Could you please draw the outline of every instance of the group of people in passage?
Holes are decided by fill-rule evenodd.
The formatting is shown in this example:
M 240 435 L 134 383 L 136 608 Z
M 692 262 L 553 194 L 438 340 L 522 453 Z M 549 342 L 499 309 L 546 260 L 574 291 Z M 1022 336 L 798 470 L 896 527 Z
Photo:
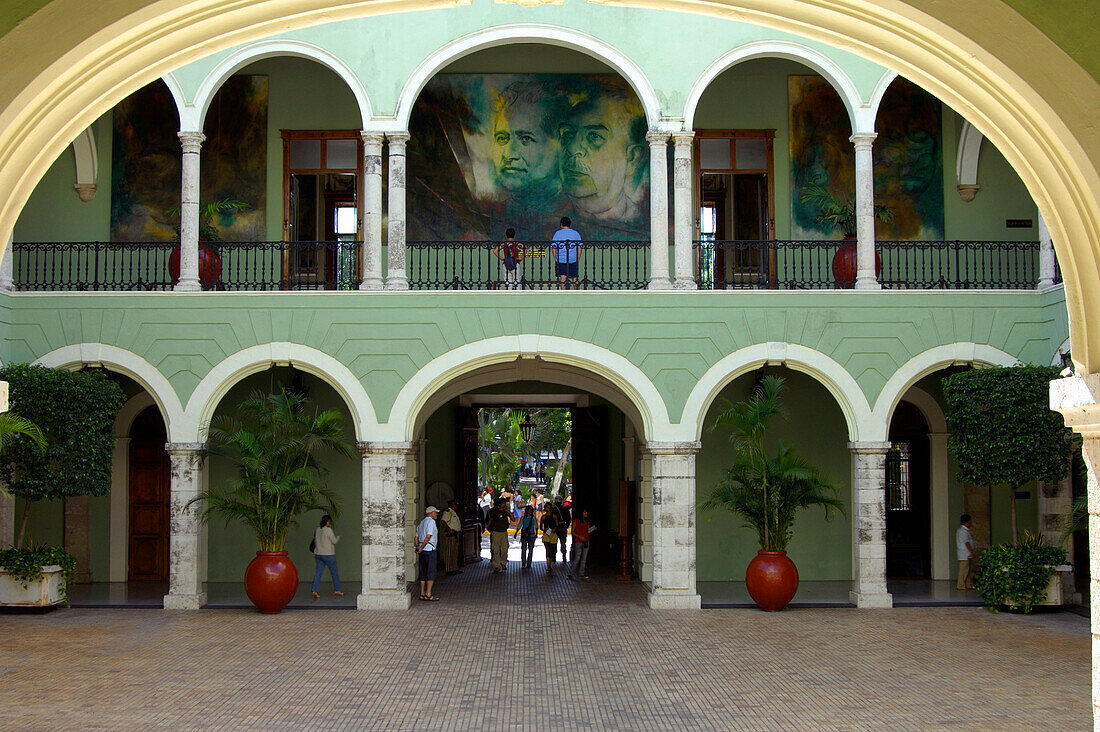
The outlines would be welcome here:
M 564 215 L 560 220 L 559 229 L 553 234 L 551 246 L 555 257 L 555 275 L 558 279 L 559 289 L 567 289 L 571 284 L 574 289 L 579 288 L 579 255 L 584 246 L 579 233 L 572 229 L 571 219 Z M 501 263 L 503 280 L 505 289 L 514 290 L 520 289 L 522 278 L 522 269 L 521 264 L 525 257 L 524 246 L 515 240 L 516 232 L 514 228 L 507 228 L 506 233 L 506 241 L 502 242 L 493 250 L 493 254 Z
M 494 572 L 499 573 L 508 570 L 509 529 L 515 528 L 521 544 L 521 568 L 531 568 L 535 544 L 540 532 L 546 555 L 546 572 L 553 572 L 556 563 L 559 544 L 563 563 L 570 578 L 588 579 L 587 562 L 592 534 L 596 531 L 596 526 L 591 523 L 587 509 L 582 509 L 579 515 L 570 519 L 569 510 L 560 502 L 550 504 L 537 519 L 534 506 L 525 506 L 521 516 L 515 516 L 507 498 L 498 498 L 489 513 L 486 524 L 490 537 L 490 557 Z M 567 554 L 567 544 L 570 531 L 573 537 L 572 554 Z

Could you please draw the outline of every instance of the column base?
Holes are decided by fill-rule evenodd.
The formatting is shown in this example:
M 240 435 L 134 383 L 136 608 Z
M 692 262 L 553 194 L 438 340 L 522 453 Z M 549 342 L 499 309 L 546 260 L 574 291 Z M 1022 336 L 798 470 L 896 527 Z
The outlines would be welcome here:
M 180 280 L 173 288 L 174 291 L 179 292 L 202 292 L 202 287 L 198 280 L 192 281 Z
M 651 279 L 646 289 L 653 290 L 666 290 L 673 289 L 672 283 L 666 278 Z
M 858 278 L 854 284 L 854 289 L 859 290 L 878 290 L 882 289 L 880 283 L 874 278 Z
M 379 278 L 377 279 L 366 279 L 360 284 L 359 289 L 361 291 L 379 291 L 384 289 L 383 281 Z
M 889 592 L 875 593 L 862 593 L 852 590 L 849 594 L 849 598 L 850 602 L 860 608 L 893 608 L 892 596 Z
M 411 597 L 408 592 L 392 591 L 375 591 L 367 593 L 357 595 L 357 609 L 362 610 L 408 610 L 411 605 Z
M 196 610 L 207 604 L 207 593 L 200 593 L 189 595 L 165 595 L 163 599 L 163 609 L 168 610 Z
M 693 280 L 677 279 L 673 285 L 673 289 L 682 290 L 694 290 L 698 289 L 697 283 Z
M 648 597 L 650 609 L 663 610 L 701 610 L 701 599 L 700 595 L 686 591 L 679 593 L 669 592 L 651 591 Z
M 388 291 L 407 291 L 409 288 L 407 278 L 403 277 L 388 277 L 384 289 Z

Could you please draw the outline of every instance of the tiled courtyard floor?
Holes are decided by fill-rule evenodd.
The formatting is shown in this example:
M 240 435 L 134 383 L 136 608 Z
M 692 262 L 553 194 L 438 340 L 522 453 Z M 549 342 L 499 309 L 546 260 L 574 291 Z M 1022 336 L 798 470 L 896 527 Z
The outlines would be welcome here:
M 741 609 L 665 612 L 648 610 L 641 585 L 600 578 L 578 583 L 536 567 L 494 575 L 485 561 L 437 585 L 441 603 L 415 602 L 409 612 L 293 610 L 272 617 L 245 610 L 61 610 L 43 616 L 0 615 L 0 728 L 16 730 L 122 729 L 669 730 L 971 730 L 1090 729 L 1088 620 L 1066 613 L 1017 616 L 970 608 L 912 608 L 877 611 L 846 609 L 795 609 L 776 614 Z

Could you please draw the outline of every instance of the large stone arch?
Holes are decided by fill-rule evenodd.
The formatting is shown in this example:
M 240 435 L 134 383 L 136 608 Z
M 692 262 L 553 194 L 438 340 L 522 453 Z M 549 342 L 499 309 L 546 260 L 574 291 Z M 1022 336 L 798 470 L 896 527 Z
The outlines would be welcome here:
M 642 103 L 650 128 L 656 128 L 661 115 L 661 106 L 652 84 L 635 62 L 611 45 L 591 35 L 562 26 L 539 24 L 510 24 L 490 27 L 468 34 L 445 45 L 424 59 L 405 82 L 398 100 L 396 115 L 398 129 L 408 129 L 409 117 L 418 96 L 430 79 L 455 60 L 480 50 L 518 43 L 540 43 L 571 49 L 602 61 L 619 73 L 632 87 Z
M 185 414 L 178 396 L 168 380 L 159 370 L 143 358 L 128 350 L 102 343 L 81 343 L 58 348 L 36 359 L 35 364 L 52 368 L 73 369 L 91 365 L 99 365 L 128 376 L 141 385 L 150 395 L 158 407 L 165 422 L 169 441 L 182 441 L 187 432 Z
M 862 390 L 852 376 L 837 362 L 823 353 L 799 344 L 772 342 L 745 347 L 724 357 L 705 372 L 687 398 L 680 422 L 681 434 L 679 439 L 700 440 L 707 412 L 722 389 L 739 376 L 767 364 L 781 365 L 808 374 L 824 386 L 834 398 L 843 413 L 848 429 L 850 443 L 871 440 L 867 435 L 871 430 L 871 412 Z
M 219 403 L 233 386 L 246 376 L 266 370 L 272 366 L 287 365 L 320 378 L 334 388 L 349 409 L 357 441 L 370 440 L 377 426 L 373 405 L 361 383 L 346 366 L 331 356 L 311 347 L 287 342 L 275 342 L 246 348 L 229 356 L 215 366 L 202 380 L 192 393 L 187 403 L 186 414 L 188 433 L 185 439 L 173 439 L 180 442 L 202 442 L 205 438 L 205 431 Z
M 848 113 L 853 132 L 871 130 L 862 126 L 866 116 L 861 110 L 864 104 L 857 87 L 840 65 L 817 50 L 800 43 L 780 40 L 769 40 L 749 43 L 729 51 L 714 61 L 699 77 L 688 94 L 684 109 L 685 129 L 693 129 L 695 111 L 702 97 L 711 83 L 723 73 L 738 64 L 760 58 L 781 58 L 798 62 L 816 71 L 829 82 L 839 95 Z
M 495 337 L 466 344 L 438 356 L 419 370 L 400 391 L 390 411 L 389 423 L 380 428 L 385 440 L 397 442 L 413 440 L 436 395 L 449 389 L 465 375 L 494 366 L 511 363 L 519 359 L 539 359 L 550 364 L 570 366 L 598 377 L 576 385 L 604 396 L 638 420 L 646 440 L 668 440 L 673 432 L 662 397 L 650 380 L 638 367 L 621 355 L 590 343 L 561 337 L 540 335 L 520 335 Z M 602 387 L 600 381 L 613 386 L 613 391 Z

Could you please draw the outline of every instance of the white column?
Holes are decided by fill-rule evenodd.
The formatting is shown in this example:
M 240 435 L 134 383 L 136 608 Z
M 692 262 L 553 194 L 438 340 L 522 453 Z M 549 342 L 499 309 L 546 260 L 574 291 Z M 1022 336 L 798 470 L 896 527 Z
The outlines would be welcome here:
M 1056 264 L 1054 247 L 1051 235 L 1043 217 L 1039 215 L 1038 226 L 1040 241 L 1039 264 L 1039 281 L 1036 289 L 1043 289 L 1054 285 Z
M 406 208 L 406 144 L 410 137 L 408 132 L 386 134 L 389 149 L 388 186 L 388 269 L 385 286 L 387 290 L 408 290 L 406 238 L 407 225 Z
M 872 146 L 878 134 L 872 133 L 858 133 L 849 137 L 855 148 L 856 213 L 857 225 L 857 268 L 855 289 L 880 290 L 876 272 L 874 196 L 874 178 Z
M 1091 605 L 1092 657 L 1092 697 L 1094 728 L 1100 730 L 1100 603 L 1094 600 L 1100 596 L 1100 484 L 1097 479 L 1100 474 L 1100 374 L 1076 375 L 1052 381 L 1050 385 L 1050 408 L 1062 414 L 1066 425 L 1083 436 L 1083 455 L 1087 468 L 1087 484 L 1089 523 L 1088 529 L 1090 562 L 1090 591 L 1093 601 Z
M 9 236 L 6 248 L 0 261 L 0 291 L 10 291 L 14 290 L 13 272 L 13 259 L 14 255 L 13 246 L 13 236 Z
M 674 261 L 675 273 L 674 288 L 679 289 L 696 289 L 692 247 L 694 220 L 692 209 L 694 205 L 693 190 L 693 142 L 694 132 L 672 132 L 674 144 Z
M 696 499 L 695 472 L 696 454 L 702 445 L 698 442 L 648 442 L 646 448 L 650 458 L 651 470 L 652 525 L 653 537 L 653 567 L 649 605 L 656 609 L 700 609 L 701 601 L 696 589 Z
M 202 483 L 202 443 L 167 443 L 166 450 L 170 456 L 171 466 L 170 489 L 170 525 L 169 594 L 164 597 L 163 604 L 164 609 L 197 609 L 206 603 L 207 597 L 202 588 L 200 566 L 200 530 L 199 507 L 196 503 L 187 507 L 188 502 L 200 494 Z
M 650 274 L 649 289 L 668 289 L 672 286 L 669 277 L 668 234 L 668 202 L 667 151 L 669 134 L 665 132 L 651 131 L 645 135 L 650 144 L 650 179 L 651 227 Z
M 853 541 L 853 587 L 849 599 L 858 607 L 892 608 L 892 599 L 886 588 L 885 505 L 885 455 L 890 446 L 890 442 L 849 442 L 849 448 L 852 454 L 852 472 L 853 492 L 852 511 Z
M 952 524 L 948 499 L 950 482 L 950 476 L 948 442 L 949 432 L 928 433 L 930 452 L 930 506 L 932 530 L 931 542 L 932 556 L 932 578 L 938 580 L 948 580 L 950 576 L 952 555 L 954 544 L 954 531 Z M 957 516 L 955 520 L 957 526 Z
M 178 135 L 182 145 L 182 170 L 180 228 L 180 278 L 174 289 L 178 291 L 201 291 L 202 287 L 199 278 L 199 263 L 198 248 L 200 221 L 199 210 L 200 188 L 200 158 L 201 146 L 206 138 L 201 132 L 191 132 L 181 131 Z
M 359 444 L 362 460 L 362 590 L 357 603 L 359 609 L 407 609 L 410 605 L 410 597 L 406 586 L 407 518 L 407 462 L 414 445 L 406 442 L 384 443 L 364 442 Z
M 381 261 L 382 223 L 382 153 L 383 133 L 364 131 L 360 134 L 364 142 L 364 180 L 362 185 L 364 205 L 364 237 L 362 257 L 363 279 L 360 290 L 379 290 L 383 288 Z
M 639 459 L 637 516 L 638 520 L 637 534 L 635 544 L 635 571 L 640 580 L 652 588 L 653 582 L 653 543 L 654 539 L 653 516 L 653 502 L 652 457 L 643 444 L 638 450 Z

